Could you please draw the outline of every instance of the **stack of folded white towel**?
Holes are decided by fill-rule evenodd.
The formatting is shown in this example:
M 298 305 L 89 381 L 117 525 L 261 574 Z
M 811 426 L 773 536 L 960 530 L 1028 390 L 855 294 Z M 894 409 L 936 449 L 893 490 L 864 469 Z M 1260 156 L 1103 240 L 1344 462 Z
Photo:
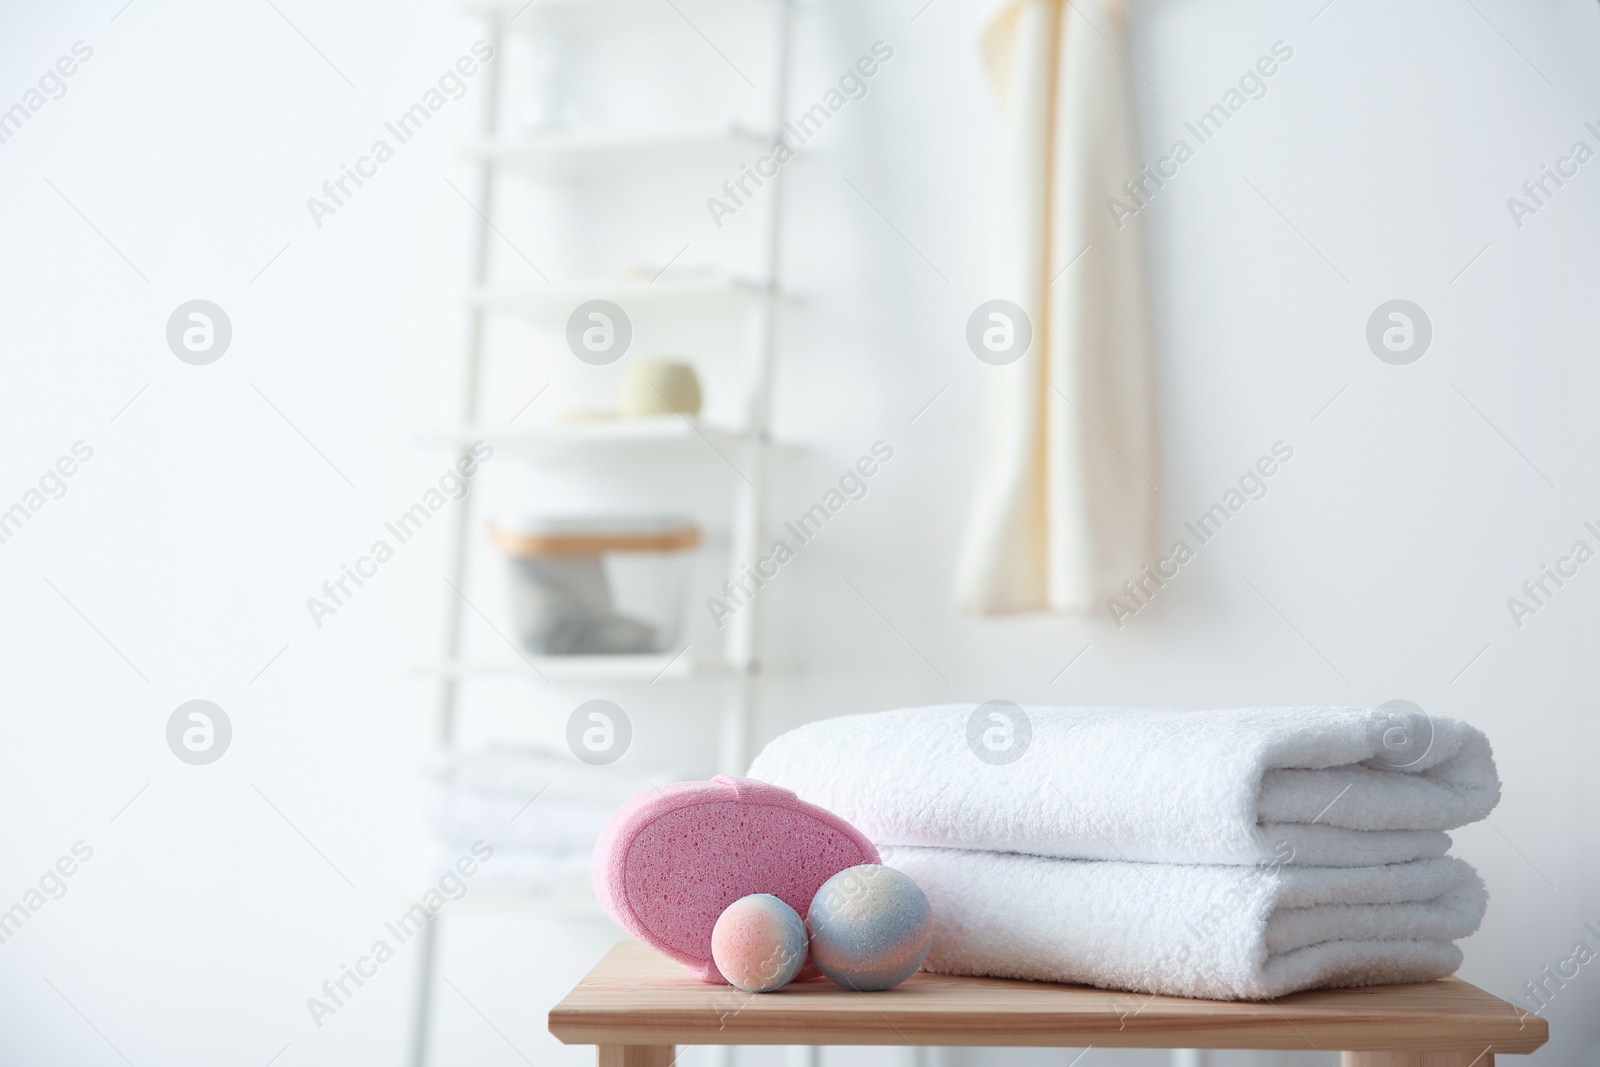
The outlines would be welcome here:
M 1488 896 L 1470 865 L 1449 855 L 1448 830 L 1486 817 L 1499 800 L 1500 786 L 1486 737 L 1460 721 L 1389 709 L 1295 708 L 1186 712 L 1080 708 L 1026 708 L 1026 722 L 984 721 L 990 706 L 952 705 L 837 718 L 809 724 L 776 739 L 755 759 L 750 776 L 782 786 L 846 818 L 877 843 L 887 863 L 911 875 L 929 896 L 936 930 L 926 969 L 940 973 L 1026 978 L 1212 999 L 1265 999 L 1308 988 L 1424 981 L 1452 973 L 1463 958 L 1454 942 L 1477 931 Z M 1022 755 L 986 753 L 978 739 L 990 728 Z
M 476 751 L 440 754 L 427 768 L 435 786 L 430 819 L 449 862 L 469 852 L 473 842 L 483 840 L 495 850 L 473 883 L 557 896 L 590 894 L 592 850 L 603 826 L 617 806 L 644 789 L 682 777 L 670 768 L 649 772 L 581 763 L 570 755 L 547 749 L 496 746 Z

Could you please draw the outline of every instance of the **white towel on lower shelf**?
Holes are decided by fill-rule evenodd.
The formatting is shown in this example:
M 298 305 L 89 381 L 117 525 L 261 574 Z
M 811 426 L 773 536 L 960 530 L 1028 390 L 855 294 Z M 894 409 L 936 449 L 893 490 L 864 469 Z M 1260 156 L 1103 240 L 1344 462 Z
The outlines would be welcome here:
M 425 768 L 427 775 L 442 786 L 469 792 L 514 794 L 525 798 L 545 790 L 553 797 L 598 801 L 617 806 L 648 787 L 692 776 L 686 768 L 665 765 L 643 769 L 629 765 L 594 766 L 580 762 L 569 753 L 537 747 L 495 745 L 473 751 L 439 753 L 430 759 Z
M 1439 858 L 1372 868 L 1192 866 L 1052 859 L 1008 853 L 905 847 L 886 851 L 885 862 L 911 876 L 928 896 L 933 916 L 933 947 L 923 969 L 938 973 L 1059 981 L 1149 993 L 1215 999 L 1268 999 L 1302 989 L 1425 981 L 1451 974 L 1463 959 L 1453 941 L 1477 931 L 1488 896 L 1474 869 L 1456 858 Z
M 551 895 L 592 896 L 592 852 L 588 849 L 567 849 L 504 844 L 495 846 L 491 859 L 482 863 L 479 876 L 473 881 L 473 886 Z M 451 855 L 461 855 L 466 846 L 454 846 L 456 850 Z
M 472 840 L 480 838 L 497 847 L 503 844 L 520 844 L 562 849 L 590 850 L 617 804 L 536 794 L 529 796 L 452 791 L 436 797 L 432 813 L 432 823 L 439 837 L 451 840 Z
M 1368 866 L 1442 856 L 1451 844 L 1444 831 L 1485 817 L 1499 800 L 1500 787 L 1488 741 L 1479 730 L 1453 719 L 1358 708 L 1282 708 L 1182 712 L 1092 708 L 1026 708 L 1023 722 L 1014 707 L 964 704 L 837 717 L 807 724 L 773 740 L 752 763 L 749 776 L 779 785 L 842 816 L 878 844 L 939 846 L 1022 852 L 1058 857 L 1167 863 Z M 1023 751 L 1007 763 L 1007 743 Z

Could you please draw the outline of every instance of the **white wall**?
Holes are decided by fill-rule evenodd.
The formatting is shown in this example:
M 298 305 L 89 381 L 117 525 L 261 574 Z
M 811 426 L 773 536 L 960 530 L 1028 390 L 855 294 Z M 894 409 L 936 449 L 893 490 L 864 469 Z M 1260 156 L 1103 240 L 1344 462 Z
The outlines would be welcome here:
M 1596 912 L 1591 643 L 1597 579 L 1584 571 L 1519 630 L 1504 602 L 1596 520 L 1593 341 L 1598 171 L 1589 166 L 1519 230 L 1504 201 L 1600 118 L 1593 68 L 1600 28 L 1590 2 L 1383 5 L 1145 0 L 1132 8 L 1146 147 L 1153 157 L 1280 38 L 1295 56 L 1143 212 L 1133 230 L 1150 248 L 1159 315 L 1164 527 L 1175 532 L 1280 438 L 1296 458 L 1149 609 L 1129 621 L 955 618 L 948 581 L 964 512 L 982 367 L 963 347 L 962 326 L 986 291 L 994 111 L 976 59 L 977 6 L 897 3 L 808 5 L 800 17 L 795 99 L 808 101 L 879 38 L 896 58 L 793 164 L 785 278 L 806 299 L 786 323 L 776 429 L 809 451 L 782 466 L 772 514 L 790 518 L 877 438 L 894 443 L 896 459 L 764 595 L 772 659 L 804 666 L 770 681 L 763 738 L 810 717 L 914 703 L 989 699 L 1187 706 L 1408 700 L 1480 724 L 1493 738 L 1507 790 L 1493 821 L 1455 835 L 1494 897 L 1461 974 L 1505 998 L 1569 952 Z M 442 519 L 319 630 L 303 602 L 439 475 L 447 458 L 410 444 L 417 428 L 454 417 L 469 211 L 443 179 L 471 189 L 455 147 L 472 127 L 477 82 L 318 230 L 303 203 L 482 33 L 437 5 L 112 2 L 10 11 L 0 41 L 0 104 L 7 105 L 80 38 L 95 54 L 0 152 L 6 254 L 1 260 L 0 506 L 8 506 L 80 438 L 95 455 L 0 552 L 8 712 L 0 720 L 0 901 L 9 904 L 79 839 L 95 854 L 0 953 L 0 1059 L 13 1062 L 400 1062 L 415 954 L 404 950 L 337 1015 L 314 1028 L 304 1000 L 366 946 L 426 873 L 415 768 L 430 739 L 436 689 L 411 668 L 434 652 L 445 599 Z M 614 935 L 595 922 L 469 914 L 452 924 L 442 961 L 441 1060 L 585 1062 L 544 1035 L 543 1012 Z M 639 756 L 704 750 L 719 689 L 701 681 L 681 688 L 481 686 L 469 735 L 546 733 L 578 700 L 607 695 L 636 712 Z M 547 336 L 501 325 L 487 415 L 505 419 L 544 381 L 539 415 L 606 396 L 615 379 L 581 374 Z M 173 707 L 196 696 L 221 703 L 236 728 L 232 750 L 206 769 L 175 761 L 162 734 Z M 172 308 L 196 296 L 218 301 L 233 319 L 234 347 L 208 368 L 179 364 L 162 338 Z M 1436 329 L 1429 355 L 1408 368 L 1379 363 L 1362 338 L 1372 308 L 1399 296 L 1423 305 Z M 1547 1066 L 1591 1063 L 1600 983 L 1586 968 L 1552 1003 Z M 723 245 L 687 182 L 632 253 L 664 260 L 686 241 L 708 256 Z M 668 57 L 685 99 L 760 102 L 688 34 Z M 517 501 L 532 476 L 501 455 L 479 481 L 474 515 Z M 548 272 L 571 257 L 535 202 L 513 239 Z M 496 574 L 480 567 L 472 591 L 495 604 Z M 1158 1061 L 1095 1050 L 1084 1064 Z M 754 70 L 760 50 L 717 37 Z M 886 1062 L 863 1052 L 830 1056 L 829 1064 Z M 950 1067 L 1000 1059 L 952 1052 Z

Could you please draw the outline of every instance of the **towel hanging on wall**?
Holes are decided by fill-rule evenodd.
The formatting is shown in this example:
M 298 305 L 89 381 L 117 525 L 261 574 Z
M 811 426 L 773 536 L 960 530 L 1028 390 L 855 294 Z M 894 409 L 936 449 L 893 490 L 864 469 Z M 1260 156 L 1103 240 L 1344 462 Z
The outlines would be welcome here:
M 957 602 L 963 610 L 980 613 L 1091 610 L 1113 595 L 1152 555 L 1158 481 L 1149 331 L 1139 230 L 1112 216 L 1107 198 L 1123 195 L 1122 183 L 1141 178 L 1126 49 L 1126 17 L 1119 0 L 1019 0 L 1006 6 L 986 30 L 982 45 L 1003 113 L 993 295 L 1022 307 L 1032 324 L 1032 346 L 1017 362 L 983 367 L 982 429 L 975 490 L 957 570 Z

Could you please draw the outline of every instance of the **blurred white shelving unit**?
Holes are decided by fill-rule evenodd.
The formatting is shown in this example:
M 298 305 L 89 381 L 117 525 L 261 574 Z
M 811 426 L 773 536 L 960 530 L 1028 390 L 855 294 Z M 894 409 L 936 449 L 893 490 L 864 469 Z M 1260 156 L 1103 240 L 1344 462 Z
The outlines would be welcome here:
M 654 682 L 659 680 L 698 677 L 726 677 L 730 672 L 729 665 L 720 659 L 702 660 L 688 656 L 685 649 L 674 653 L 655 655 L 594 655 L 532 656 L 521 659 L 450 660 L 420 666 L 423 672 L 448 677 L 531 677 L 555 683 L 596 680 L 637 681 Z
M 514 311 L 534 321 L 549 322 L 564 319 L 577 304 L 588 299 L 606 299 L 622 305 L 650 310 L 659 308 L 693 313 L 747 309 L 764 297 L 760 283 L 737 277 L 714 277 L 683 279 L 670 277 L 654 281 L 614 282 L 576 289 L 565 287 L 542 287 L 538 289 L 492 289 L 475 291 L 468 296 L 469 302 L 491 311 Z
M 509 140 L 480 142 L 468 147 L 468 154 L 478 160 L 509 168 L 531 177 L 621 176 L 645 175 L 671 168 L 693 166 L 736 166 L 769 149 L 774 137 L 733 125 L 725 127 L 686 128 L 678 130 L 620 133 L 590 131 L 526 136 Z
M 505 23 L 515 19 L 519 29 L 528 32 L 586 31 L 679 22 L 685 19 L 713 18 L 744 14 L 759 14 L 769 9 L 771 0 L 675 0 L 671 5 L 654 0 L 502 0 L 466 0 L 461 6 L 463 10 Z
M 698 678 L 727 678 L 735 672 L 733 666 L 724 659 L 690 657 L 684 648 L 675 653 L 655 655 L 580 655 L 441 661 L 418 665 L 419 673 L 445 677 L 533 677 L 552 683 L 587 681 L 638 681 L 649 682 Z M 800 667 L 791 663 L 763 661 L 760 671 L 767 676 L 789 676 L 798 673 Z
M 730 475 L 728 566 L 734 579 L 754 568 L 761 552 L 770 452 L 769 420 L 777 315 L 785 300 L 777 283 L 784 203 L 782 171 L 765 182 L 756 268 L 747 276 L 687 271 L 581 287 L 509 288 L 492 279 L 490 249 L 496 235 L 497 189 L 503 180 L 554 182 L 650 178 L 690 167 L 734 169 L 769 150 L 786 115 L 793 0 L 464 0 L 464 9 L 485 17 L 497 60 L 490 67 L 481 130 L 465 152 L 476 165 L 473 265 L 465 298 L 469 325 L 464 350 L 463 408 L 458 424 L 421 435 L 424 441 L 466 454 L 480 440 L 541 463 L 561 463 L 623 453 L 702 463 L 714 453 L 738 472 Z M 742 317 L 748 326 L 742 359 L 741 417 L 737 426 L 717 426 L 678 416 L 633 420 L 599 419 L 540 425 L 488 425 L 479 420 L 489 316 L 513 314 L 547 325 L 563 323 L 578 305 L 593 299 L 673 314 Z M 566 35 L 638 32 L 728 17 L 770 20 L 774 46 L 765 121 L 756 127 L 734 121 L 643 130 L 581 130 L 519 134 L 507 118 L 506 42 L 509 34 Z M 729 618 L 720 655 L 593 656 L 469 658 L 464 649 L 465 608 L 459 596 L 449 601 L 445 646 L 438 661 L 418 668 L 439 679 L 438 744 L 449 750 L 456 742 L 464 682 L 478 678 L 521 678 L 536 682 L 713 680 L 726 690 L 718 727 L 717 768 L 724 773 L 742 773 L 747 764 L 762 666 L 758 659 L 760 612 L 756 603 Z M 412 1034 L 412 1065 L 426 1067 L 429 1057 L 441 915 L 425 928 Z M 524 909 L 561 917 L 600 915 L 592 898 L 577 892 L 546 894 L 474 891 L 482 910 Z M 451 581 L 464 589 L 475 544 L 468 508 L 455 512 Z
M 546 917 L 551 916 L 586 919 L 603 918 L 604 913 L 592 893 L 569 890 L 549 893 L 536 896 L 526 892 L 497 889 L 478 889 L 468 894 L 451 906 L 464 912 L 478 914 L 524 913 Z
M 746 442 L 747 435 L 738 431 L 703 424 L 677 416 L 630 419 L 598 419 L 556 424 L 503 425 L 467 424 L 423 434 L 421 439 L 427 443 L 466 447 L 481 439 L 496 448 L 543 454 L 577 451 L 594 452 L 633 449 L 655 450 L 681 445 L 713 448 L 724 455 Z

